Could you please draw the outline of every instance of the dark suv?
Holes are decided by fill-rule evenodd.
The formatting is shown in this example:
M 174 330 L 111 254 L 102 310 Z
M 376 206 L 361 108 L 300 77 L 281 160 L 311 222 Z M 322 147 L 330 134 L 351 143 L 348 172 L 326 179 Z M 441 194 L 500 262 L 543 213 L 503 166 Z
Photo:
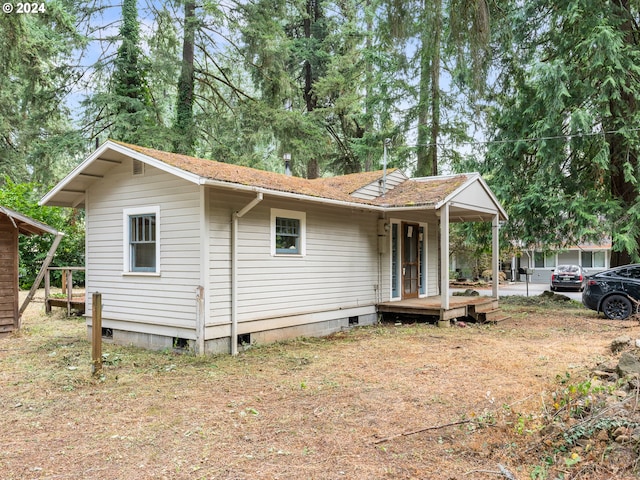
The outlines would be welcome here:
M 640 263 L 612 268 L 589 276 L 582 297 L 582 302 L 586 307 L 599 312 L 602 311 L 607 318 L 612 319 L 623 320 L 637 312 L 640 299 Z

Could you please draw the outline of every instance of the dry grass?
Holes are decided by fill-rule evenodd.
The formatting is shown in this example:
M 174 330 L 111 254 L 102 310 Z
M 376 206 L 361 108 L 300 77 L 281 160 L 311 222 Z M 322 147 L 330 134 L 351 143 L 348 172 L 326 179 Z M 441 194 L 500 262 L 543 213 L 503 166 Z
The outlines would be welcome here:
M 105 345 L 106 362 L 102 379 L 90 376 L 90 350 L 83 319 L 63 317 L 59 312 L 45 319 L 41 303 L 34 303 L 25 317 L 23 332 L 0 341 L 0 433 L 0 470 L 4 479 L 382 479 L 500 479 L 499 463 L 519 479 L 542 478 L 543 451 L 530 447 L 538 443 L 546 393 L 558 388 L 557 377 L 587 378 L 589 369 L 608 356 L 609 341 L 623 333 L 640 337 L 638 324 L 610 322 L 580 307 L 551 309 L 534 305 L 510 305 L 511 320 L 495 326 L 440 329 L 429 324 L 384 325 L 353 330 L 322 339 L 308 339 L 254 348 L 234 358 L 223 356 L 205 358 Z M 589 478 L 625 478 L 608 474 Z M 407 435 L 399 435 L 431 427 L 439 427 Z

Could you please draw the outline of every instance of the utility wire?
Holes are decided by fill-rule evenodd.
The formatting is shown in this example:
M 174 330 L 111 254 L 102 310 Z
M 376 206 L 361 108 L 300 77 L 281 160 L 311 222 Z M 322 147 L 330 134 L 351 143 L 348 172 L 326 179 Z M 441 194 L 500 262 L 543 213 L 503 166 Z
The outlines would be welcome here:
M 476 141 L 464 141 L 453 143 L 441 143 L 443 142 L 420 144 L 406 144 L 403 146 L 411 148 L 424 146 L 429 147 L 433 146 L 442 147 L 467 146 L 478 146 L 496 144 L 504 144 L 522 142 L 533 142 L 558 139 L 567 139 L 585 137 L 598 136 L 619 133 L 619 130 L 610 131 L 587 133 L 580 133 L 551 136 L 515 139 L 498 140 Z M 627 129 L 628 132 L 640 131 L 640 127 Z

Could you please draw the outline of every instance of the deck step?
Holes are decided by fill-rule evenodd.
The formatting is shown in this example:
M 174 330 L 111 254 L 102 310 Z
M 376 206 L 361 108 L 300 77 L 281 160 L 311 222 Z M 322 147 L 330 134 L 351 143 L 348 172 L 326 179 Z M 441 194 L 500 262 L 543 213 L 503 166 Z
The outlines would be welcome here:
M 510 318 L 510 316 L 505 315 L 500 308 L 485 312 L 484 312 L 479 316 L 478 321 L 482 322 L 491 323 L 496 323 L 504 321 Z
M 499 301 L 494 299 L 473 305 L 470 305 L 470 308 L 476 313 L 485 313 L 493 311 L 499 308 Z

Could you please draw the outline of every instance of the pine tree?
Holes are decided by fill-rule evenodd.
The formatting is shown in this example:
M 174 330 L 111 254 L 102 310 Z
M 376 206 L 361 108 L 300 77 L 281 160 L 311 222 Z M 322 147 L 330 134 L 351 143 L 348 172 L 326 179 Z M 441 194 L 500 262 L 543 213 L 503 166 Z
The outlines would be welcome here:
M 49 183 L 71 164 L 81 140 L 74 132 L 70 119 L 70 112 L 64 103 L 77 78 L 77 70 L 74 65 L 73 49 L 82 45 L 83 39 L 76 30 L 74 14 L 75 4 L 67 2 L 54 2 L 43 12 L 31 15 L 4 14 L 0 23 L 0 42 L 4 46 L 0 51 L 0 173 L 7 174 L 15 181 L 41 181 Z
M 147 81 L 147 70 L 141 48 L 140 30 L 136 0 L 122 0 L 122 18 L 118 36 L 119 44 L 112 64 L 100 62 L 94 66 L 98 71 L 107 74 L 106 85 L 94 85 L 96 92 L 84 102 L 86 122 L 90 129 L 90 138 L 103 138 L 107 137 L 126 142 L 151 146 L 155 146 L 152 133 L 158 128 L 153 110 L 153 104 Z
M 418 0 L 414 2 L 388 0 L 390 31 L 400 41 L 405 51 L 412 51 L 405 46 L 415 40 L 419 47 L 408 61 L 408 94 L 416 99 L 407 116 L 407 122 L 417 121 L 416 176 L 438 175 L 440 161 L 439 150 L 443 137 L 450 143 L 467 140 L 469 126 L 475 119 L 472 113 L 465 119 L 455 113 L 466 108 L 473 112 L 475 97 L 471 97 L 471 109 L 464 103 L 470 99 L 461 94 L 461 88 L 476 92 L 483 92 L 488 68 L 489 33 L 490 27 L 489 8 L 486 0 Z M 418 78 L 417 82 L 412 82 L 411 77 Z M 455 156 L 455 152 L 449 152 L 448 156 Z M 444 90 L 445 79 L 448 90 Z
M 245 27 L 242 31 L 248 65 L 261 96 L 257 105 L 268 121 L 281 153 L 293 153 L 295 172 L 310 177 L 327 172 L 348 173 L 371 167 L 373 158 L 381 158 L 383 140 L 388 136 L 395 136 L 393 116 L 393 78 L 391 72 L 381 70 L 389 60 L 376 38 L 375 11 L 378 6 L 377 0 L 369 0 L 363 9 L 361 3 L 353 1 L 337 2 L 311 0 L 282 2 L 261 0 L 244 6 Z
M 500 78 L 502 91 L 494 118 L 494 140 L 483 166 L 495 191 L 508 207 L 511 218 L 508 227 L 509 235 L 529 246 L 557 247 L 589 240 L 601 241 L 610 236 L 613 242 L 612 266 L 639 259 L 640 216 L 638 155 L 640 147 L 640 113 L 636 99 L 640 94 L 640 31 L 634 19 L 638 17 L 637 5 L 627 0 L 604 2 L 593 0 L 567 0 L 554 3 L 553 9 L 544 1 L 529 2 L 525 13 L 513 7 L 509 30 L 502 32 L 503 72 Z
M 146 81 L 146 72 L 141 58 L 139 24 L 136 0 L 123 0 L 122 9 L 122 21 L 120 32 L 121 43 L 116 55 L 110 89 L 113 100 L 112 110 L 113 127 L 110 135 L 115 139 L 133 143 L 144 143 L 146 131 L 144 131 L 151 121 L 150 114 L 151 99 Z

